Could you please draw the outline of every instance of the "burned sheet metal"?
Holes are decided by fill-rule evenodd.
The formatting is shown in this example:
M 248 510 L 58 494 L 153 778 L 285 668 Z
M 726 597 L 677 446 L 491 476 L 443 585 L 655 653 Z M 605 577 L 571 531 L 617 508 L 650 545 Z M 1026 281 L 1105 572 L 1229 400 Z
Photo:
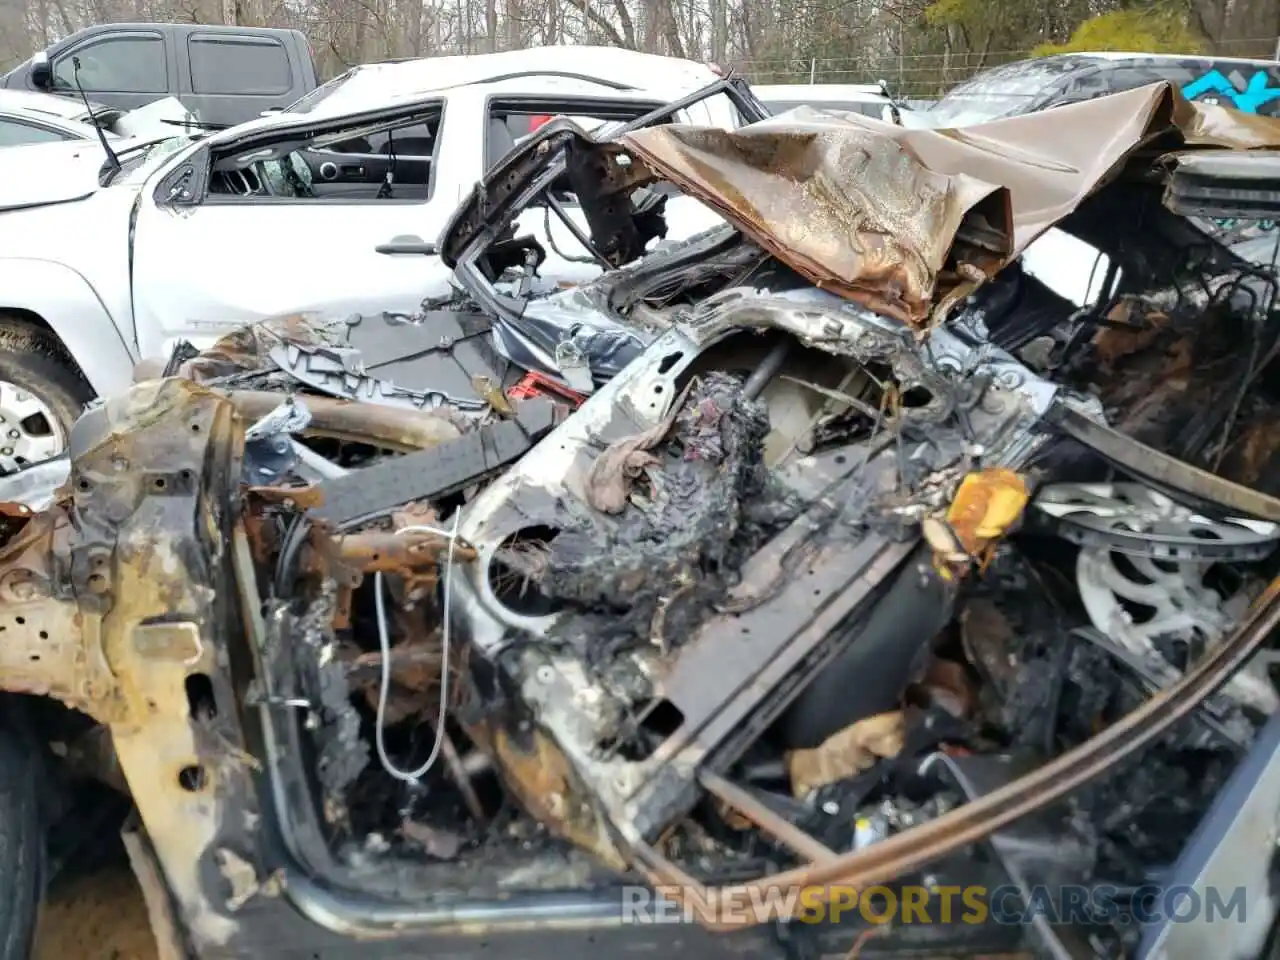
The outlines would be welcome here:
M 202 893 L 201 858 L 219 832 L 228 795 L 251 796 L 250 770 L 239 758 L 249 756 L 233 721 L 236 700 L 218 658 L 223 627 L 234 618 L 233 592 L 219 564 L 235 513 L 242 437 L 230 402 L 184 379 L 146 382 L 88 412 L 74 427 L 70 440 L 71 477 L 65 497 L 27 522 L 0 552 L 2 599 L 11 618 L 0 653 L 0 689 L 50 696 L 105 724 L 186 930 L 205 945 L 225 944 L 235 927 Z M 212 713 L 194 716 L 188 692 L 193 681 L 206 690 Z
M 1073 787 L 1094 775 L 1105 755 L 1113 754 L 1109 767 L 1125 755 L 1131 755 L 1158 738 L 1248 659 L 1280 621 L 1280 582 L 1272 583 L 1228 641 L 1201 662 L 1162 698 L 1153 698 L 1088 742 L 1012 783 L 901 835 L 873 845 L 868 849 L 826 857 L 753 883 L 737 884 L 712 890 L 662 858 L 651 848 L 641 851 L 651 882 L 671 885 L 676 896 L 715 906 L 727 897 L 748 896 L 766 884 L 792 884 L 817 888 L 819 898 L 832 896 L 831 883 L 847 883 L 861 889 L 913 870 L 989 835 L 1026 814 L 1044 808 L 1067 795 Z M 732 929 L 724 921 L 714 927 Z
M 348 402 L 327 397 L 307 396 L 305 402 L 311 415 L 306 431 L 307 436 L 366 443 L 397 452 L 408 452 L 426 449 L 457 438 L 474 426 L 474 422 L 449 408 L 421 411 Z M 242 416 L 252 421 L 267 415 L 281 403 L 281 395 L 275 392 L 246 390 L 231 390 L 224 393 Z
M 531 295 L 531 277 L 517 290 L 496 282 L 505 271 L 527 263 L 525 247 L 507 239 L 511 222 L 557 178 L 573 168 L 577 173 L 575 186 L 597 198 L 610 191 L 619 177 L 632 181 L 617 165 L 597 163 L 599 144 L 566 118 L 547 122 L 489 172 L 446 225 L 441 243 L 442 259 L 455 268 L 456 281 L 493 319 L 493 343 L 499 353 L 519 367 L 555 377 L 585 396 L 636 358 L 659 331 L 646 325 L 622 320 L 601 307 L 610 298 L 607 291 L 598 289 L 596 298 L 571 291 L 550 295 Z M 603 215 L 590 211 L 587 216 L 602 233 L 599 242 L 610 252 L 630 251 L 626 257 L 618 257 L 618 267 L 642 253 L 646 241 L 659 234 L 651 223 L 643 236 L 629 217 L 630 200 L 625 205 L 614 200 L 602 205 Z M 696 238 L 654 254 L 653 262 L 631 264 L 617 282 L 624 287 L 629 277 L 650 275 L 667 261 L 687 256 L 693 262 L 709 241 Z M 719 231 L 709 246 L 723 245 L 725 231 Z
M 948 342 L 948 368 L 929 363 L 907 329 L 831 294 L 805 289 L 771 291 L 738 287 L 706 299 L 649 347 L 643 364 L 633 364 L 592 396 L 574 416 L 466 508 L 460 533 L 478 548 L 481 559 L 457 587 L 472 646 L 504 672 L 543 729 L 564 753 L 586 795 L 623 837 L 648 843 L 669 828 L 699 797 L 698 769 L 729 764 L 746 745 L 738 731 L 750 716 L 753 729 L 780 715 L 796 746 L 810 747 L 863 716 L 891 710 L 916 667 L 918 652 L 946 620 L 947 591 L 919 557 L 912 532 L 868 530 L 897 502 L 895 484 L 914 485 L 940 464 L 960 464 L 977 441 L 993 460 L 1017 464 L 1037 448 L 1030 432 L 1054 391 L 1027 371 L 997 388 L 994 371 L 1012 358 Z M 766 470 L 761 457 L 770 392 L 758 404 L 742 399 L 744 378 L 697 372 L 699 359 L 750 330 L 800 337 L 792 364 L 812 364 L 822 354 L 887 365 L 897 390 L 919 389 L 927 398 L 884 419 L 903 435 L 921 436 L 926 448 L 900 461 L 889 444 L 854 442 L 829 459 L 796 457 L 790 469 Z M 625 496 L 593 496 L 613 470 L 644 469 L 648 480 Z M 983 406 L 955 392 L 950 375 L 991 368 Z M 902 504 L 903 516 L 918 516 L 951 502 L 941 486 L 917 504 Z M 849 698 L 851 671 L 871 669 L 868 656 L 885 677 Z M 823 671 L 846 692 L 840 711 L 809 708 L 828 701 Z M 957 405 L 964 405 L 972 436 L 948 433 Z M 870 617 L 864 604 L 879 590 L 894 595 Z M 789 692 L 808 683 L 811 697 L 793 709 Z M 718 571 L 738 571 L 736 587 L 717 583 Z M 880 414 L 869 404 L 869 427 Z
M 1280 153 L 1272 150 L 1244 153 L 1184 153 L 1164 157 L 1162 163 L 1171 170 L 1166 177 L 1164 205 L 1174 212 L 1187 216 L 1250 220 L 1274 220 L 1280 213 L 1280 199 L 1275 196 L 1274 185 L 1280 178 Z
M 436 499 L 454 493 L 492 474 L 521 456 L 556 424 L 555 406 L 547 400 L 535 399 L 520 402 L 515 420 L 492 423 L 433 447 L 430 452 L 387 460 L 368 469 L 327 480 L 321 485 L 325 502 L 313 512 L 315 517 L 338 529 L 414 501 Z
M 620 145 L 690 194 L 714 206 L 744 232 L 820 286 L 914 325 L 924 324 L 934 303 L 1003 267 L 1049 227 L 1060 221 L 1140 150 L 1157 137 L 1199 148 L 1251 149 L 1280 146 L 1280 121 L 1201 103 L 1188 103 L 1166 82 L 1041 112 L 955 130 L 908 129 L 854 114 L 834 114 L 802 108 L 736 131 L 666 125 L 623 135 Z
M 405 406 L 415 409 L 429 409 L 448 406 L 455 409 L 480 411 L 488 407 L 487 401 L 470 395 L 473 389 L 469 382 L 461 395 L 452 395 L 436 387 L 421 389 L 399 386 L 390 381 L 370 375 L 365 368 L 360 351 L 350 348 L 289 343 L 273 347 L 269 357 L 279 368 L 309 387 L 319 392 L 358 402 Z
M 875 126 L 817 111 L 795 112 L 733 132 L 713 128 L 661 127 L 625 135 L 622 146 L 688 193 L 713 205 L 755 241 L 820 285 L 898 320 L 919 324 L 928 316 L 938 275 L 952 258 L 979 270 L 983 258 L 1002 263 L 1012 251 L 1009 221 L 1010 201 L 1002 188 L 963 174 L 951 176 L 932 172 Z M 968 251 L 952 251 L 958 235 L 979 245 Z
M 1133 515 L 1089 519 L 1070 498 L 1046 531 L 1018 527 L 1024 504 L 1037 482 L 1106 478 L 1114 462 L 1217 484 L 1173 450 L 1205 465 L 1277 405 L 1270 377 L 1226 378 L 1240 418 L 1146 417 L 1143 446 L 1104 425 L 1127 374 L 1144 370 L 1125 396 L 1151 394 L 1160 351 L 1189 328 L 1248 316 L 1262 351 L 1275 339 L 1268 312 L 1241 307 L 1240 260 L 1170 225 L 1155 182 L 1124 184 L 1077 210 L 1082 224 L 1136 250 L 1107 275 L 1105 302 L 1068 305 L 1030 296 L 1021 273 L 964 300 L 929 335 L 823 289 L 727 228 L 545 300 L 496 280 L 537 260 L 536 249 L 498 237 L 468 262 L 489 280 L 476 300 L 505 323 L 540 302 L 567 311 L 546 331 L 557 377 L 591 375 L 589 397 L 562 423 L 553 403 L 517 403 L 500 377 L 464 368 L 423 322 L 399 343 L 379 317 L 364 361 L 454 364 L 486 407 L 482 416 L 307 396 L 311 486 L 242 487 L 240 433 L 299 386 L 281 370 L 240 372 L 221 385 L 271 386 L 256 397 L 163 380 L 90 417 L 73 453 L 69 485 L 47 512 L 4 506 L 0 601 L 21 615 L 0 647 L 0 687 L 47 692 L 105 722 L 152 830 L 177 910 L 198 952 L 259 956 L 263 923 L 291 923 L 308 951 L 341 953 L 356 939 L 398 939 L 391 952 L 446 953 L 464 935 L 541 937 L 550 928 L 608 927 L 627 948 L 652 945 L 642 923 L 618 930 L 617 886 L 641 875 L 703 905 L 707 927 L 811 928 L 733 910 L 782 886 L 871 885 L 936 865 L 969 887 L 1003 881 L 997 862 L 965 853 L 991 834 L 1015 884 L 1033 879 L 1012 844 L 1062 850 L 1132 885 L 1175 858 L 1177 838 L 1249 742 L 1274 690 L 1261 649 L 1280 618 L 1274 563 L 1258 543 L 1177 533 L 1177 555 L 1148 556 L 1167 536 L 1134 545 Z M 658 234 L 652 195 L 619 202 L 650 174 L 636 165 L 578 197 L 603 201 L 587 218 L 618 260 Z M 1115 207 L 1185 243 L 1174 263 L 1211 262 L 1223 289 L 1154 306 L 1153 290 L 1194 291 L 1202 277 L 1148 279 L 1169 263 L 1115 224 Z M 635 359 L 610 378 L 571 352 L 573 318 L 635 328 Z M 1055 758 L 1035 772 L 998 787 L 951 758 L 1016 751 Z M 1172 491 L 1173 519 L 1210 532 L 1250 512 Z M 1073 790 L 1079 830 L 1004 831 Z M 1117 639 L 1130 586 L 1159 589 L 1156 617 Z M 499 233 L 531 185 L 517 183 L 469 226 Z M 531 152 L 529 176 L 588 173 L 615 146 L 538 168 Z M 860 942 L 847 923 L 797 947 L 838 956 Z M 322 433 L 379 451 L 327 464 Z M 1107 317 L 1136 335 L 1094 357 Z M 1068 443 L 1049 421 L 1065 408 L 1087 422 Z M 1069 571 L 1103 550 L 1114 569 L 1092 579 Z M 961 247 L 982 251 L 986 225 L 966 220 Z M 948 945 L 893 944 L 906 952 L 969 955 Z M 934 282 L 951 297 L 962 278 L 945 263 Z M 1192 406 L 1234 408 L 1198 384 Z M 726 939 L 725 955 L 777 952 Z M 1159 505 L 1153 498 L 1126 497 L 1130 515 Z M 1132 329 L 1159 311 L 1157 336 Z M 238 724 L 256 710 L 252 739 Z

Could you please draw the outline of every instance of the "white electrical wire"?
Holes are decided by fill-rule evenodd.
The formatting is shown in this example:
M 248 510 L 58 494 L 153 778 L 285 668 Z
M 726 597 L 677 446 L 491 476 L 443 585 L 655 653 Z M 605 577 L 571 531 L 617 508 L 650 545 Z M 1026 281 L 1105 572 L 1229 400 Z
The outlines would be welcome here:
M 445 734 L 448 701 L 451 628 L 451 589 L 454 553 L 461 513 L 460 509 L 455 511 L 452 531 L 448 531 L 429 525 L 414 525 L 401 528 L 396 533 L 427 532 L 447 536 L 449 540 L 442 599 L 442 669 L 440 685 L 440 703 L 433 747 L 428 757 L 421 767 L 414 771 L 404 771 L 397 767 L 388 756 L 384 742 L 385 715 L 391 680 L 391 656 L 389 634 L 385 609 L 383 576 L 381 572 L 375 573 L 375 607 L 382 661 L 380 690 L 375 721 L 375 742 L 378 758 L 386 772 L 393 777 L 407 783 L 416 784 L 433 766 L 441 750 Z

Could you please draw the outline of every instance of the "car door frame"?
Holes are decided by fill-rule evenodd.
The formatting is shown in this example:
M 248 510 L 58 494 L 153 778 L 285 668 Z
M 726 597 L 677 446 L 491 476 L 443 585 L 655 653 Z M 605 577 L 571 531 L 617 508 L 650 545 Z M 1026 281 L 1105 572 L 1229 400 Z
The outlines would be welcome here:
M 173 168 L 159 173 L 154 186 L 147 192 L 158 207 L 194 207 L 209 203 L 221 205 L 362 204 L 415 204 L 425 206 L 434 200 L 445 168 L 452 166 L 446 152 L 439 147 L 445 141 L 449 97 L 437 93 L 406 99 L 395 104 L 352 113 L 318 116 L 280 114 L 278 121 L 244 130 L 228 131 L 202 141 Z M 424 119 L 438 115 L 438 129 L 427 196 L 419 199 L 371 199 L 295 197 L 224 197 L 208 193 L 214 153 L 244 152 L 260 143 L 264 148 L 293 134 L 298 137 L 313 137 L 329 129 L 339 132 L 350 128 L 350 137 L 359 136 L 358 128 L 377 126 L 402 119 Z
M 158 214 L 185 220 L 201 208 L 228 210 L 237 206 L 263 211 L 275 208 L 331 210 L 341 224 L 341 211 L 363 210 L 366 221 L 375 210 L 395 208 L 403 212 L 390 218 L 385 237 L 376 228 L 368 239 L 369 256 L 386 255 L 421 262 L 423 296 L 441 279 L 433 275 L 448 272 L 423 263 L 423 255 L 435 253 L 433 241 L 455 207 L 462 186 L 454 183 L 463 173 L 457 167 L 466 160 L 437 145 L 438 168 L 433 171 L 430 195 L 426 198 L 360 199 L 354 198 L 224 197 L 208 193 L 214 157 L 331 131 L 355 136 L 362 128 L 418 118 L 439 117 L 438 143 L 446 143 L 449 136 L 470 138 L 478 155 L 478 130 L 466 131 L 466 122 L 455 124 L 447 95 L 436 92 L 354 112 L 277 116 L 194 141 L 145 175 L 135 219 L 137 233 L 130 250 L 134 258 L 146 255 L 141 248 L 149 220 Z M 157 342 L 172 339 L 137 285 L 145 274 L 136 264 L 130 282 L 134 336 L 142 347 L 151 351 Z M 475 173 L 461 181 L 469 188 Z
M 61 141 L 77 141 L 87 139 L 84 136 L 53 123 L 33 118 L 25 114 L 9 112 L 0 110 L 0 124 L 9 123 L 46 132 L 57 135 Z
M 494 102 L 535 105 L 541 104 L 580 105 L 586 108 L 579 111 L 541 111 L 559 115 L 595 116 L 600 106 L 623 108 L 634 115 L 619 119 L 628 122 L 660 109 L 665 103 L 645 92 L 643 97 L 630 98 L 614 95 L 593 96 L 589 94 L 531 94 L 486 92 L 482 107 L 483 138 L 482 149 L 484 172 L 502 158 L 492 158 L 490 151 L 490 119 Z M 677 114 L 685 111 L 673 111 Z M 632 108 L 639 108 L 637 113 Z M 672 122 L 680 122 L 678 118 Z
M 89 98 L 126 110 L 132 110 L 164 97 L 174 95 L 170 92 L 177 89 L 178 71 L 176 52 L 169 32 L 140 26 L 136 28 L 106 32 L 95 32 L 76 39 L 61 49 L 55 45 L 49 52 L 50 87 L 47 92 L 52 94 L 67 93 L 75 94 L 74 90 L 63 90 L 56 86 L 57 65 L 85 48 L 114 41 L 142 38 L 160 41 L 165 57 L 165 89 L 157 92 L 143 92 L 96 90 L 85 89 L 85 94 L 97 94 Z
M 203 121 L 218 124 L 244 122 L 247 107 L 252 112 L 248 116 L 261 116 L 263 112 L 288 106 L 308 89 L 308 76 L 297 36 L 283 31 L 265 33 L 248 27 L 244 33 L 202 30 L 200 24 L 191 24 L 189 28 L 173 32 L 172 41 L 176 48 L 179 67 L 174 95 L 186 104 L 193 113 Z M 263 45 L 276 44 L 282 48 L 288 64 L 289 84 L 283 94 L 197 92 L 190 44 L 194 41 L 233 44 Z
M 534 112 L 548 113 L 554 116 L 602 116 L 603 122 L 624 125 L 660 112 L 671 104 L 650 91 L 630 90 L 596 93 L 530 93 L 485 91 L 481 115 L 484 130 L 482 145 L 485 172 L 502 161 L 490 155 L 490 123 L 495 102 L 505 106 L 509 104 L 521 109 L 527 106 Z M 543 216 L 544 226 L 532 231 L 537 237 L 543 229 L 553 236 L 539 238 L 545 249 L 559 257 L 562 247 L 582 243 L 577 237 L 569 236 L 554 237 L 554 233 L 566 228 L 556 218 Z M 683 106 L 670 110 L 672 123 L 690 122 L 688 106 Z M 558 265 L 561 274 L 576 270 L 569 259 Z M 565 204 L 566 213 L 576 218 L 577 202 Z M 583 249 L 575 256 L 589 256 L 590 250 Z M 583 221 L 578 226 L 585 230 L 588 225 Z M 528 215 L 531 210 L 524 210 L 520 216 Z M 620 114 L 610 118 L 609 113 Z

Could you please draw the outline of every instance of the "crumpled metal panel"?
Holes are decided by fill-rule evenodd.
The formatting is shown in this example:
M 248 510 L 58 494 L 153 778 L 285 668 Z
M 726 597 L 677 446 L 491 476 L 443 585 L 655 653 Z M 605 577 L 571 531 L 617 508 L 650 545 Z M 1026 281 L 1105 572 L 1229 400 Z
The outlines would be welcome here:
M 1010 251 L 1009 198 L 1001 188 L 963 173 L 935 173 L 883 132 L 889 125 L 862 121 L 861 117 L 802 108 L 735 131 L 689 126 L 667 126 L 628 133 L 621 141 L 654 169 L 692 195 L 713 206 L 764 247 L 820 285 L 882 313 L 913 324 L 924 321 L 929 312 L 937 280 L 966 218 L 974 219 L 972 232 L 984 234 L 994 247 L 992 260 L 1003 261 Z
M 307 386 L 319 392 L 354 401 L 422 409 L 430 409 L 446 406 L 458 409 L 481 410 L 488 408 L 487 402 L 473 396 L 454 396 L 434 388 L 418 389 L 400 387 L 388 380 L 372 377 L 365 372 L 359 351 L 351 348 L 328 347 L 306 344 L 288 343 L 271 348 L 269 356 L 278 367 Z
M 1158 138 L 1160 152 L 1182 147 L 1252 149 L 1280 146 L 1280 119 L 1247 114 L 1210 104 L 1188 102 L 1166 82 L 1045 111 L 958 129 L 907 129 L 855 114 L 831 114 L 804 108 L 734 131 L 672 125 L 624 134 L 620 144 L 690 194 L 720 210 L 733 224 L 820 286 L 890 316 L 922 325 L 934 303 L 962 284 L 973 282 L 972 270 L 943 271 L 947 258 L 971 264 L 989 277 L 1067 215 L 1141 149 Z M 978 241 L 996 256 L 958 247 L 957 240 Z
M 1223 151 L 1173 154 L 1165 157 L 1163 163 L 1168 170 L 1163 201 L 1167 209 L 1184 216 L 1256 221 L 1273 220 L 1280 215 L 1280 152 L 1269 150 Z
M 598 383 L 606 382 L 639 356 L 653 338 L 652 333 L 626 326 L 612 319 L 584 294 L 575 289 L 546 299 L 531 301 L 518 319 L 501 317 L 493 322 L 493 335 L 496 349 L 522 369 L 542 371 L 569 381 L 573 360 L 580 360 L 587 379 L 571 386 L 589 394 Z

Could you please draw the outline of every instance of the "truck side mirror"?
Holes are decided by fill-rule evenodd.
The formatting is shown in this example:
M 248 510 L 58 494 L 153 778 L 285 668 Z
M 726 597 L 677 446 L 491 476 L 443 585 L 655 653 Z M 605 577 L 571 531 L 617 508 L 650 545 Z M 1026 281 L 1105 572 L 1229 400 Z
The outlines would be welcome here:
M 39 89 L 47 90 L 51 88 L 53 76 L 49 59 L 47 52 L 39 52 L 33 56 L 30 67 L 29 74 L 32 84 Z

